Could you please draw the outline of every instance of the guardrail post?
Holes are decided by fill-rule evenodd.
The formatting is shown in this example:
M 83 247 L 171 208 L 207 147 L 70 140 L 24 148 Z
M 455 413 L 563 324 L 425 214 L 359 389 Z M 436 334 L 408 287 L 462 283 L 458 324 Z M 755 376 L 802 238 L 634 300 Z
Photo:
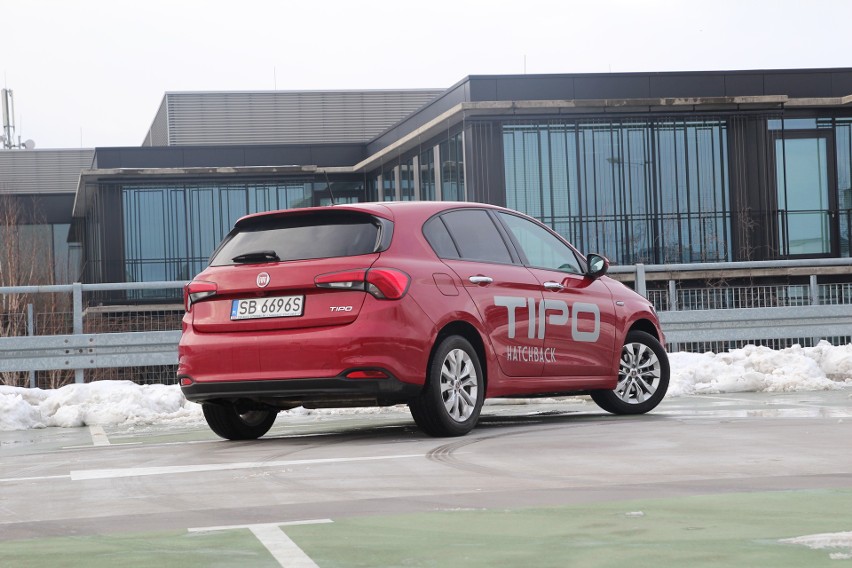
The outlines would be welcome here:
M 83 317 L 82 313 L 83 309 L 82 294 L 82 284 L 78 282 L 72 284 L 73 323 L 73 334 L 77 335 L 83 333 Z M 83 369 L 75 369 L 75 383 L 83 383 L 85 382 Z
M 82 306 L 82 284 L 78 282 L 72 284 L 73 321 L 73 334 L 83 334 Z
M 817 274 L 812 274 L 809 279 L 810 297 L 810 305 L 819 305 L 820 301 L 819 294 L 819 289 L 817 281 Z M 817 345 L 822 338 L 817 336 L 812 337 L 813 345 Z
M 643 263 L 636 263 L 636 273 L 635 288 L 636 292 L 642 296 L 647 298 L 647 294 L 645 272 L 645 267 Z
M 810 277 L 810 305 L 819 305 L 820 301 L 819 296 L 819 289 L 817 281 L 817 275 L 813 274 Z
M 27 332 L 28 336 L 34 336 L 34 321 L 33 304 L 29 303 L 27 306 Z M 36 375 L 35 370 L 31 369 L 29 371 L 29 384 L 30 388 L 36 388 Z
M 668 280 L 669 311 L 678 311 L 678 305 L 676 284 L 675 280 Z

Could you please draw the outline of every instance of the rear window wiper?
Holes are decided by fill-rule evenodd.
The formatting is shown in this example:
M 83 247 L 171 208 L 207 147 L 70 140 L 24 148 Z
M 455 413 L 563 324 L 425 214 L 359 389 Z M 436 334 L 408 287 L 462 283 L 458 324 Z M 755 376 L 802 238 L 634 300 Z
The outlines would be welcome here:
M 254 251 L 241 254 L 234 257 L 231 260 L 236 263 L 252 263 L 269 262 L 280 261 L 280 259 L 276 252 L 272 250 L 264 250 L 260 251 Z

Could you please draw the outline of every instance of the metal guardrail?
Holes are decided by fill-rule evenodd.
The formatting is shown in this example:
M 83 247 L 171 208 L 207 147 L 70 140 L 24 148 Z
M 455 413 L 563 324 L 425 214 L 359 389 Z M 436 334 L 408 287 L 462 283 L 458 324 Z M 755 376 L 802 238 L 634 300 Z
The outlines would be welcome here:
M 647 280 L 668 280 L 670 292 L 675 290 L 675 283 L 679 280 L 720 277 L 758 277 L 770 275 L 785 275 L 808 276 L 812 299 L 817 293 L 817 277 L 819 272 L 836 272 L 852 274 L 852 258 L 833 258 L 829 259 L 808 259 L 738 262 L 646 265 L 642 264 L 611 266 L 608 273 L 617 279 L 633 281 L 637 292 L 647 297 Z
M 722 310 L 700 310 L 660 312 L 659 316 L 670 350 L 677 350 L 679 345 L 724 342 L 730 343 L 795 338 L 807 338 L 816 343 L 821 339 L 840 337 L 852 337 L 852 305 L 832 305 L 828 306 L 801 306 L 774 308 L 753 308 Z
M 699 348 L 704 345 L 727 346 L 745 342 L 769 342 L 775 340 L 804 339 L 815 343 L 822 338 L 845 338 L 852 342 L 852 296 L 852 284 L 820 284 L 819 275 L 847 275 L 852 283 L 852 259 L 833 259 L 692 264 L 613 266 L 610 271 L 615 278 L 633 283 L 639 293 L 654 299 L 670 348 Z M 81 284 L 46 286 L 25 286 L 0 288 L 0 297 L 11 294 L 71 293 L 72 297 L 72 334 L 2 337 L 0 341 L 0 372 L 30 372 L 30 385 L 35 385 L 34 372 L 73 369 L 76 382 L 84 382 L 84 370 L 132 367 L 168 366 L 177 364 L 177 346 L 181 331 L 167 328 L 176 325 L 172 319 L 165 331 L 143 331 L 104 333 L 84 333 L 83 292 L 149 291 L 181 289 L 186 282 L 153 282 L 147 283 Z M 777 276 L 792 275 L 806 284 L 774 285 L 782 292 L 774 292 L 766 286 L 679 288 L 680 282 L 714 277 L 757 278 L 767 274 Z M 745 306 L 742 300 L 743 290 L 757 292 L 755 307 Z M 88 317 L 109 313 L 113 308 L 88 308 Z M 666 286 L 648 291 L 649 281 L 668 281 Z M 721 306 L 728 309 L 704 309 L 708 306 Z
M 181 335 L 180 331 L 140 332 L 42 336 L 0 337 L 0 372 L 57 370 L 64 369 L 82 370 L 86 369 L 159 365 L 174 365 L 178 363 L 177 346 Z
M 847 275 L 852 283 L 852 258 L 833 258 L 746 262 L 615 266 L 610 269 L 612 276 L 623 281 L 633 281 L 636 291 L 652 300 L 659 311 L 659 316 L 670 349 L 675 350 L 686 346 L 707 345 L 733 345 L 749 342 L 771 343 L 775 340 L 809 340 L 815 344 L 821 339 L 852 338 L 852 284 L 819 284 L 819 276 Z M 744 285 L 695 288 L 682 286 L 682 282 L 706 279 L 764 279 L 768 277 L 797 277 L 803 284 Z M 665 288 L 648 290 L 648 281 L 666 282 Z
M 0 296 L 22 294 L 70 293 L 72 297 L 72 334 L 66 335 L 0 337 L 0 372 L 30 372 L 30 383 L 33 387 L 35 371 L 73 369 L 76 383 L 84 383 L 84 370 L 120 367 L 138 367 L 156 365 L 177 365 L 177 345 L 181 334 L 180 330 L 85 334 L 83 323 L 84 314 L 83 293 L 141 290 L 161 290 L 182 289 L 186 282 L 163 282 L 88 284 L 0 287 Z

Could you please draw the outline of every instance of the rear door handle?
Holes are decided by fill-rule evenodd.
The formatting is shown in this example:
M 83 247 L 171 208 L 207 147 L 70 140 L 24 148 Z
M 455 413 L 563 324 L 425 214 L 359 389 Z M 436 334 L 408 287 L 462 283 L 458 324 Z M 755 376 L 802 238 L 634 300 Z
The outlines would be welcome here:
M 493 278 L 486 276 L 470 276 L 469 279 L 470 282 L 476 284 L 489 284 L 493 282 Z
M 547 289 L 548 290 L 556 291 L 564 289 L 564 287 L 561 283 L 550 281 L 548 281 L 543 283 L 543 287 Z

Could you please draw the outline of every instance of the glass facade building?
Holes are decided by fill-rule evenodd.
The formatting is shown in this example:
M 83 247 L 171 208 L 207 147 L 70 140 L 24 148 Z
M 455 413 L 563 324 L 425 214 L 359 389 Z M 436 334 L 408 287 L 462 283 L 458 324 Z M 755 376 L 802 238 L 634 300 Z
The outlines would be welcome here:
M 247 214 L 263 211 L 311 206 L 312 202 L 313 183 L 295 180 L 279 183 L 197 183 L 153 186 L 149 185 L 126 185 L 121 188 L 122 211 L 124 232 L 124 257 L 127 281 L 186 280 L 204 268 L 211 253 L 228 232 L 237 219 Z
M 98 205 L 92 209 L 85 239 L 89 252 L 84 273 L 88 281 L 105 281 L 110 278 L 130 282 L 188 280 L 206 266 L 209 256 L 239 218 L 248 214 L 265 211 L 327 205 L 332 203 L 332 192 L 336 203 L 364 201 L 366 184 L 361 180 L 322 180 L 291 177 L 272 181 L 242 181 L 212 180 L 189 182 L 142 183 L 135 181 L 110 187 L 100 197 Z M 114 207 L 120 207 L 121 224 L 115 223 Z M 116 242 L 120 242 L 120 257 L 116 259 Z M 114 199 L 102 199 L 108 195 Z
M 728 166 L 725 122 L 716 120 L 685 120 L 581 122 L 567 121 L 509 123 L 503 125 L 506 206 L 522 211 L 543 221 L 583 250 L 601 251 L 620 263 L 658 263 L 724 261 L 730 260 L 730 210 L 727 188 Z
M 542 221 L 585 252 L 600 252 L 616 263 L 669 264 L 850 256 L 852 225 L 852 113 L 841 96 L 852 94 L 852 69 L 815 71 L 469 77 L 371 141 L 345 148 L 332 145 L 283 146 L 254 151 L 250 146 L 205 148 L 165 149 L 142 155 L 130 148 L 100 167 L 113 168 L 81 181 L 80 209 L 72 232 L 83 245 L 86 281 L 186 280 L 202 269 L 213 249 L 240 216 L 253 212 L 331 204 L 364 201 L 458 200 L 487 202 L 522 211 Z M 283 170 L 275 164 L 301 164 L 302 171 Z M 128 173 L 127 163 L 144 170 Z

